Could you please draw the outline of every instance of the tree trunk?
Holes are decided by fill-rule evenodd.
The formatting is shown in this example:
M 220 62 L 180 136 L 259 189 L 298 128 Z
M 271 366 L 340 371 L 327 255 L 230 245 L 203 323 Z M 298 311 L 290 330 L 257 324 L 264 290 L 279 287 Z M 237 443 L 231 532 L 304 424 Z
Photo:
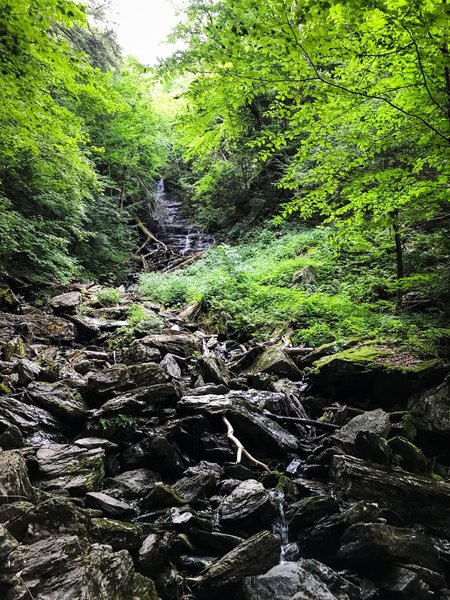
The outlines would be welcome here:
M 403 250 L 402 241 L 398 219 L 398 210 L 396 210 L 392 213 L 393 223 L 393 227 L 395 244 L 396 262 L 397 283 L 398 283 L 396 306 L 397 310 L 403 309 L 403 293 L 401 289 L 401 280 L 403 279 L 404 275 Z

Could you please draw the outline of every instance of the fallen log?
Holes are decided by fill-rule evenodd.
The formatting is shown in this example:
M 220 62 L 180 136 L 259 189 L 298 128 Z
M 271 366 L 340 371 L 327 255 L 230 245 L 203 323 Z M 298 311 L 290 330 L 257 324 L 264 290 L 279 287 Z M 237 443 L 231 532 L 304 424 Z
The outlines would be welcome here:
M 138 216 L 135 216 L 135 221 L 138 227 L 141 231 L 146 237 L 145 241 L 136 252 L 138 255 L 145 247 L 150 240 L 161 246 L 168 251 L 169 249 L 166 244 L 156 238 L 148 229 L 142 222 Z
M 170 273 L 174 271 L 189 265 L 203 257 L 205 252 L 201 251 L 193 255 L 186 259 L 174 261 L 170 266 L 162 270 L 165 273 Z

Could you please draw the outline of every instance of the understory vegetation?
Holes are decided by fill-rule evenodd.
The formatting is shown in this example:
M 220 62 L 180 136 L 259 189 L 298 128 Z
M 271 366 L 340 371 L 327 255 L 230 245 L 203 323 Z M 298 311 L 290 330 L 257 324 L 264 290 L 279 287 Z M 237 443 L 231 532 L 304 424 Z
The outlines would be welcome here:
M 393 254 L 388 235 L 379 232 L 371 242 L 359 247 L 354 244 L 336 247 L 336 231 L 331 228 L 305 227 L 301 229 L 286 225 L 280 229 L 269 225 L 254 230 L 237 245 L 221 245 L 211 249 L 201 261 L 175 273 L 146 273 L 141 276 L 141 289 L 146 296 L 169 307 L 178 308 L 190 303 L 199 303 L 198 319 L 201 323 L 239 339 L 254 338 L 263 340 L 275 335 L 280 338 L 288 336 L 294 344 L 316 347 L 331 342 L 343 344 L 356 340 L 379 343 L 398 344 L 419 355 L 431 355 L 448 352 L 450 330 L 446 321 L 447 264 L 450 248 L 449 238 L 441 231 L 425 235 L 415 234 L 405 244 L 405 261 L 411 275 L 403 279 L 404 309 L 395 311 L 398 283 L 392 275 Z M 305 271 L 313 276 L 307 282 L 302 275 Z

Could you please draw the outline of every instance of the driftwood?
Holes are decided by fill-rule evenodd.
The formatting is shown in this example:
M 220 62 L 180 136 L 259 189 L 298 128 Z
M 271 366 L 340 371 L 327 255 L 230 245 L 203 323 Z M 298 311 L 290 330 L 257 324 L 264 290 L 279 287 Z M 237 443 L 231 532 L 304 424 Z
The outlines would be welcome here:
M 234 435 L 234 430 L 231 424 L 224 414 L 222 418 L 224 423 L 227 428 L 227 437 L 236 445 L 237 449 L 237 453 L 236 464 L 240 464 L 243 455 L 247 457 L 253 463 L 260 466 L 269 473 L 270 471 L 268 465 L 259 461 L 250 454 L 245 448 L 240 441 Z

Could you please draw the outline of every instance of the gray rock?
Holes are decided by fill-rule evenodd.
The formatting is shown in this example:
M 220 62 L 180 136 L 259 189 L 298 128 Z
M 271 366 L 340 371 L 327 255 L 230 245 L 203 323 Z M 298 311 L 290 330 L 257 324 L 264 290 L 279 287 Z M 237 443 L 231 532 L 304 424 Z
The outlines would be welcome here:
M 58 417 L 66 421 L 72 422 L 74 420 L 81 419 L 86 414 L 88 407 L 82 399 L 79 393 L 71 389 L 64 383 L 59 382 L 55 383 L 33 382 L 28 385 L 27 392 L 29 396 L 37 405 Z
M 147 346 L 139 340 L 134 340 L 131 344 L 129 348 L 124 349 L 122 353 L 122 359 L 125 364 L 131 364 L 155 361 L 155 362 L 161 359 L 161 353 L 159 349 Z
M 239 522 L 250 520 L 259 523 L 264 522 L 269 526 L 273 512 L 273 508 L 270 495 L 263 485 L 255 480 L 246 480 L 236 487 L 220 504 L 218 508 L 218 514 L 221 523 L 230 526 Z
M 11 501 L 18 500 L 28 500 L 33 502 L 35 494 L 30 482 L 27 468 L 25 460 L 22 454 L 16 450 L 9 450 L 7 451 L 0 451 L 0 496 Z
M 26 546 L 21 546 L 13 552 L 15 565 L 22 570 L 21 577 L 13 588 L 9 590 L 5 600 L 28 600 L 30 596 L 39 600 L 159 600 L 152 581 L 134 572 L 131 556 L 127 551 L 113 552 L 109 546 L 90 545 L 76 536 L 65 536 L 58 538 L 51 538 Z
M 394 461 L 398 461 L 400 467 L 404 470 L 416 473 L 425 473 L 429 471 L 429 466 L 427 458 L 420 449 L 407 439 L 396 436 L 398 437 L 391 438 L 388 443 L 390 448 L 394 455 Z
M 68 292 L 54 297 L 50 300 L 50 305 L 57 314 L 64 313 L 71 313 L 75 312 L 76 307 L 80 304 L 81 298 L 81 294 L 77 291 L 72 292 Z
M 268 531 L 261 531 L 243 542 L 212 565 L 201 579 L 201 588 L 204 593 L 213 593 L 217 590 L 221 590 L 237 584 L 245 577 L 262 574 L 278 563 L 280 554 L 280 538 Z
M 97 437 L 86 437 L 84 438 L 80 438 L 74 441 L 74 445 L 84 448 L 89 449 L 102 448 L 106 450 L 114 450 L 118 448 L 117 444 L 106 439 Z
M 266 349 L 246 371 L 247 375 L 254 375 L 259 372 L 272 374 L 290 379 L 294 381 L 298 381 L 302 379 L 302 374 L 291 358 L 287 355 L 281 347 L 277 346 L 273 346 Z
M 366 412 L 353 418 L 337 432 L 333 434 L 332 438 L 346 448 L 350 448 L 354 445 L 358 432 L 362 431 L 374 433 L 381 437 L 386 437 L 390 430 L 389 414 L 380 409 Z
M 116 550 L 123 549 L 137 549 L 141 547 L 143 540 L 143 530 L 139 525 L 111 519 L 105 519 L 95 518 L 91 520 L 91 535 L 94 540 L 101 544 L 107 544 L 111 546 Z
M 189 503 L 194 501 L 202 497 L 210 495 L 214 490 L 218 482 L 219 476 L 213 471 L 205 471 L 189 477 L 185 477 L 177 481 L 173 486 L 180 496 L 182 496 Z
M 176 379 L 181 379 L 182 373 L 179 365 L 175 358 L 171 353 L 167 353 L 161 363 L 161 365 L 170 377 Z
M 412 396 L 408 402 L 408 407 L 416 418 L 415 423 L 416 427 L 421 430 L 450 433 L 450 376 L 440 386 Z
M 146 537 L 138 553 L 137 566 L 140 572 L 148 577 L 152 578 L 162 571 L 168 563 L 170 548 L 170 535 L 165 534 L 163 538 L 155 534 L 151 534 Z
M 153 484 L 160 480 L 161 476 L 147 469 L 142 468 L 128 471 L 109 479 L 104 480 L 104 488 L 112 495 L 122 497 L 129 500 L 134 500 L 148 493 Z
M 304 498 L 294 503 L 289 504 L 286 511 L 286 516 L 291 533 L 298 532 L 313 525 L 322 519 L 330 516 L 339 512 L 339 506 L 336 500 L 331 495 L 317 495 Z
M 53 444 L 49 446 L 38 449 L 37 456 L 40 472 L 44 479 L 39 483 L 44 490 L 66 490 L 72 493 L 84 493 L 97 490 L 104 475 L 104 461 L 105 453 L 103 449 L 97 448 L 90 450 L 73 445 Z
M 25 441 L 33 445 L 39 445 L 44 443 L 59 442 L 63 441 L 64 426 L 49 412 L 39 407 L 27 404 L 18 398 L 6 396 L 0 396 L 0 422 L 7 426 L 12 425 L 16 426 L 23 434 Z
M 19 544 L 4 526 L 0 524 L 0 584 L 3 583 L 11 584 L 14 580 L 16 574 L 16 570 L 11 560 L 11 557 Z
M 141 501 L 141 508 L 144 510 L 149 510 L 179 506 L 187 503 L 185 498 L 183 498 L 173 487 L 158 481 Z
M 201 345 L 200 341 L 195 335 L 188 333 L 168 331 L 165 331 L 160 333 L 153 333 L 141 339 L 139 343 L 150 348 L 154 348 L 160 351 L 164 355 L 168 353 L 183 357 L 188 357 L 193 355 L 197 352 L 201 352 Z
M 42 370 L 40 366 L 37 363 L 25 358 L 19 360 L 17 364 L 17 368 L 18 380 L 20 385 L 25 386 L 31 382 L 39 378 Z
M 316 282 L 316 269 L 312 266 L 306 266 L 293 274 L 292 279 L 292 283 L 309 289 L 314 289 Z
M 131 517 L 135 512 L 131 505 L 125 502 L 116 499 L 102 492 L 90 492 L 86 494 L 85 499 L 86 505 L 90 507 L 102 510 L 104 514 L 110 517 L 120 517 L 124 518 Z
M 416 564 L 440 573 L 442 567 L 438 550 L 434 545 L 430 537 L 420 532 L 391 526 L 384 523 L 358 523 L 349 527 L 340 540 L 341 545 L 338 556 L 353 567 L 357 565 L 371 565 L 375 561 L 379 564 L 391 564 L 395 562 Z
M 20 448 L 24 446 L 24 441 L 21 432 L 17 426 L 13 425 L 2 425 L 0 422 L 0 449 L 7 450 L 16 449 Z
M 450 513 L 448 509 L 450 502 L 450 483 L 443 481 L 436 481 L 429 477 L 405 472 L 393 471 L 381 466 L 375 466 L 350 456 L 335 456 L 332 463 L 331 474 L 333 493 L 341 500 L 363 501 L 389 507 L 389 510 L 402 516 L 404 520 L 424 525 L 429 530 L 444 538 L 450 536 Z M 434 507 L 431 512 L 429 506 Z
M 216 356 L 210 355 L 212 356 L 205 356 L 199 359 L 198 364 L 202 377 L 206 383 L 213 383 L 219 385 L 223 385 L 229 388 L 231 380 L 230 375 L 223 360 Z
M 313 559 L 302 559 L 298 562 L 285 562 L 275 566 L 262 576 L 244 578 L 242 587 L 244 600 L 295 600 L 361 600 L 360 589 L 325 565 Z

